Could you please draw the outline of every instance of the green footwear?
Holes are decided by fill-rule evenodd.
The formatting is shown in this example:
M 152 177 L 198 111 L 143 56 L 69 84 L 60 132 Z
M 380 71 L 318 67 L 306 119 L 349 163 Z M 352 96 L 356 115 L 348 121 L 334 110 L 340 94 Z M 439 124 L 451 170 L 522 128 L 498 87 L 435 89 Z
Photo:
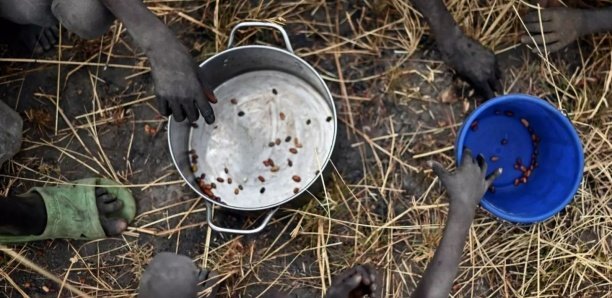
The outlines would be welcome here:
M 0 243 L 13 243 L 52 239 L 68 239 L 87 240 L 98 239 L 107 237 L 100 223 L 95 192 L 95 187 L 104 187 L 107 192 L 123 202 L 123 207 L 120 211 L 110 214 L 110 218 L 123 218 L 129 223 L 135 218 L 136 208 L 134 199 L 130 192 L 117 183 L 103 178 L 90 178 L 76 181 L 71 185 L 66 185 L 51 187 L 35 187 L 29 192 L 37 192 L 42 198 L 45 203 L 47 215 L 47 225 L 42 235 L 12 236 L 6 236 L 0 235 Z

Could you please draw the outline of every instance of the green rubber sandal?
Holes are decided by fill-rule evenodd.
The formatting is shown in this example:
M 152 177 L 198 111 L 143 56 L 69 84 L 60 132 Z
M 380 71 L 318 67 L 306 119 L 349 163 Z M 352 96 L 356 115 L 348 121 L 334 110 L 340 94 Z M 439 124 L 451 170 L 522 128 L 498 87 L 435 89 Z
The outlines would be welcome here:
M 75 181 L 70 185 L 66 185 L 51 187 L 35 187 L 29 192 L 38 192 L 45 203 L 47 215 L 47 225 L 43 233 L 39 235 L 15 236 L 0 235 L 0 243 L 13 243 L 52 239 L 65 239 L 88 240 L 98 239 L 107 237 L 100 223 L 98 209 L 96 203 L 95 187 L 106 187 L 107 192 L 123 202 L 123 207 L 120 211 L 110 214 L 110 218 L 123 218 L 129 223 L 134 219 L 136 211 L 136 205 L 133 197 L 129 191 L 116 182 L 101 178 L 91 178 Z

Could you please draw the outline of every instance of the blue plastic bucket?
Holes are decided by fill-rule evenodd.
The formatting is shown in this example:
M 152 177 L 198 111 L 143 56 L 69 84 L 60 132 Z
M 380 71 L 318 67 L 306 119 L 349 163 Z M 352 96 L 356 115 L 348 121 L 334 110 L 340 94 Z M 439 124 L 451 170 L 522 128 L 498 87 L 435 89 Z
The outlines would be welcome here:
M 484 208 L 498 218 L 515 223 L 527 224 L 543 221 L 555 215 L 571 202 L 580 184 L 583 173 L 584 161 L 582 145 L 574 127 L 567 117 L 546 101 L 532 96 L 521 94 L 510 94 L 495 98 L 478 107 L 465 121 L 456 140 L 456 160 L 461 161 L 463 147 L 470 148 L 474 154 L 483 154 L 488 162 L 490 172 L 497 168 L 503 168 L 503 173 L 493 184 L 494 188 L 486 192 L 481 204 Z

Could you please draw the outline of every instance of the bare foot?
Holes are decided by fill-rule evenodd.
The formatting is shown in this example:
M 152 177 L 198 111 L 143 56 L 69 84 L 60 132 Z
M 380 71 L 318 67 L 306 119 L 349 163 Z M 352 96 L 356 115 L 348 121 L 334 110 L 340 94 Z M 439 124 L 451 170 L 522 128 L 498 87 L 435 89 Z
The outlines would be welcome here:
M 23 25 L 19 27 L 18 31 L 19 40 L 26 49 L 31 53 L 40 54 L 49 50 L 53 48 L 57 44 L 58 38 L 58 30 L 56 26 L 50 27 L 42 27 L 34 25 Z
M 128 224 L 126 220 L 122 218 L 114 218 L 110 215 L 119 211 L 123 208 L 123 202 L 119 200 L 115 197 L 107 192 L 107 190 L 103 188 L 96 188 L 96 204 L 98 209 L 100 222 L 102 227 L 104 231 L 107 236 L 115 236 L 120 234 L 127 229 Z
M 340 277 L 336 278 L 329 289 L 326 294 L 326 298 L 353 298 L 364 297 L 365 295 L 369 295 L 369 297 L 374 297 L 377 289 L 376 271 L 368 265 L 360 265 L 344 271 Z
M 521 42 L 525 44 L 536 45 L 532 50 L 536 54 L 539 48 L 543 53 L 545 48 L 550 53 L 555 52 L 565 47 L 573 42 L 581 36 L 588 33 L 585 27 L 585 10 L 566 8 L 551 8 L 543 10 L 531 12 L 524 17 L 525 26 L 530 36 L 526 35 L 521 38 Z

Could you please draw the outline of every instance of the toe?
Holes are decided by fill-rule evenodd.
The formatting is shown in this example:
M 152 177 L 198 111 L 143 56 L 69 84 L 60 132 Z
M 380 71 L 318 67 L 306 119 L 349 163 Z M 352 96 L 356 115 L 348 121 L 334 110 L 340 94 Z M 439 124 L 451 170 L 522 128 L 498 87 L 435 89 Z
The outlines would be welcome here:
M 104 188 L 96 187 L 95 192 L 96 196 L 100 196 L 106 194 L 107 192 L 108 191 Z
M 120 211 L 123 207 L 123 202 L 120 200 L 115 199 L 110 201 L 99 206 L 99 212 L 102 214 L 109 214 L 114 213 Z
M 126 220 L 122 219 L 108 218 L 103 216 L 101 217 L 100 218 L 100 222 L 104 231 L 107 236 L 115 236 L 119 235 L 124 231 L 126 230 L 128 225 Z

